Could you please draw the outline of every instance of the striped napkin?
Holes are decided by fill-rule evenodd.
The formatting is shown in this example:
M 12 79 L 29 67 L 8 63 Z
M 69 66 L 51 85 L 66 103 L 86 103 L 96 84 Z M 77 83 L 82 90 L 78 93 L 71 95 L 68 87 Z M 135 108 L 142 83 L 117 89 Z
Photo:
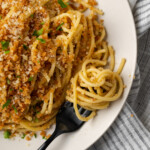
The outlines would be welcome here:
M 87 150 L 150 150 L 150 28 L 150 0 L 129 0 L 130 5 L 134 15 L 137 32 L 138 40 L 138 57 L 136 70 L 135 75 L 135 79 L 132 86 L 130 94 L 124 107 L 120 114 L 116 120 L 106 133 L 95 143 Z

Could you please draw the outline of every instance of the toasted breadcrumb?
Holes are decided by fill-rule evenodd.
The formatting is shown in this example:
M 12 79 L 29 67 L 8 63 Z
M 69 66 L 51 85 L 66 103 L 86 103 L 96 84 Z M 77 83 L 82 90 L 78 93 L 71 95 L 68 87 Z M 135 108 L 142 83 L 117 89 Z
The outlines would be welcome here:
M 46 132 L 45 131 L 41 131 L 40 134 L 43 138 L 44 137 L 46 136 Z
M 131 117 L 134 117 L 133 113 L 132 115 L 131 113 Z
M 32 139 L 30 138 L 32 137 L 26 136 L 26 140 L 29 141 Z

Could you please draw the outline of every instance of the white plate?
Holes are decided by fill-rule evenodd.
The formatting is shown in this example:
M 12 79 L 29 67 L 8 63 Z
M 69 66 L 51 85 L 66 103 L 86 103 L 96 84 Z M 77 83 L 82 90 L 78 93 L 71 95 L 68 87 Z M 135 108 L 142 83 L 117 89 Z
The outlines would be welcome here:
M 108 40 L 111 45 L 115 48 L 116 52 L 116 68 L 123 57 L 127 59 L 127 62 L 123 71 L 122 74 L 124 81 L 127 86 L 121 99 L 111 104 L 111 106 L 107 109 L 99 111 L 96 117 L 85 124 L 81 129 L 76 132 L 62 135 L 55 139 L 52 143 L 48 148 L 48 150 L 83 150 L 87 148 L 103 135 L 105 131 L 109 128 L 119 113 L 123 106 L 130 90 L 133 79 L 136 63 L 137 50 L 136 35 L 134 23 L 131 11 L 127 0 L 99 0 L 99 8 L 105 12 L 104 19 L 108 35 Z M 0 149 L 3 150 L 36 150 L 44 141 L 39 135 L 37 139 L 33 138 L 30 142 L 21 139 L 9 140 L 4 139 L 2 133 L 0 133 Z

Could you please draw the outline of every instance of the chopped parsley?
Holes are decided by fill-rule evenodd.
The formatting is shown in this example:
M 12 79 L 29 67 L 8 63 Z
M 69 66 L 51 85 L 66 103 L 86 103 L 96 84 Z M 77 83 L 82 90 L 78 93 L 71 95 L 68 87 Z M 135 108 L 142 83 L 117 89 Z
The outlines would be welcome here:
M 38 40 L 42 43 L 46 43 L 47 42 L 43 39 L 41 38 L 35 38 Z
M 46 140 L 47 140 L 47 138 L 43 136 L 42 138 Z
M 13 89 L 9 89 L 9 91 L 13 91 Z
M 9 41 L 1 41 L 2 49 L 3 50 L 4 50 L 8 49 L 9 45 Z
M 33 15 L 32 13 L 30 17 L 33 18 L 34 17 L 34 13 Z
M 0 16 L 0 21 L 2 18 L 2 16 Z
M 46 22 L 41 22 L 41 25 L 44 25 L 45 23 Z
M 35 122 L 39 122 L 39 120 L 36 116 L 35 121 Z
M 37 134 L 34 134 L 34 137 L 37 138 Z
M 39 30 L 35 30 L 33 34 L 33 36 L 36 36 L 37 37 L 43 34 L 43 28 Z
M 2 109 L 3 109 L 8 106 L 11 102 L 11 100 L 9 98 L 4 105 L 3 103 Z
M 21 90 L 20 88 L 20 92 L 23 92 L 22 88 Z
M 9 49 L 8 51 L 5 51 L 5 55 L 6 54 L 10 53 Z
M 7 84 L 11 85 L 10 84 L 10 80 L 8 79 L 7 79 Z
M 68 4 L 69 3 L 64 3 L 63 0 L 57 0 L 61 7 L 62 8 L 67 8 Z
M 24 132 L 21 138 L 24 139 L 26 135 L 25 134 Z
M 18 112 L 16 107 L 13 105 L 12 106 L 16 114 Z
M 37 62 L 40 63 L 39 59 Z
M 5 131 L 4 132 L 4 138 L 6 139 L 10 138 L 11 133 L 7 130 Z
M 28 46 L 24 44 L 23 43 L 23 47 L 26 51 L 28 48 Z
M 31 81 L 29 82 L 33 81 L 33 77 L 29 77 L 28 81 Z
M 16 76 L 16 78 L 20 78 L 20 76 Z
M 64 22 L 60 24 L 56 29 L 56 31 L 62 30 L 62 25 L 64 25 Z

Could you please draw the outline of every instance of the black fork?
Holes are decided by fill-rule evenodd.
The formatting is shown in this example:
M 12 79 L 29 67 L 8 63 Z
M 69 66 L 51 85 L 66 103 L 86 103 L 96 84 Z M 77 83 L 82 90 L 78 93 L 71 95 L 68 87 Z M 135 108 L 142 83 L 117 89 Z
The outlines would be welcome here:
M 65 102 L 63 106 L 61 108 L 56 117 L 56 127 L 54 132 L 49 139 L 48 139 L 37 149 L 40 150 L 45 150 L 52 141 L 58 136 L 64 133 L 72 132 L 75 131 L 81 127 L 84 123 L 84 121 L 79 120 L 76 115 L 73 107 L 73 104 L 67 101 L 68 102 Z M 89 116 L 91 113 L 91 111 L 83 109 L 82 107 L 78 107 L 79 109 L 80 114 L 85 117 Z

